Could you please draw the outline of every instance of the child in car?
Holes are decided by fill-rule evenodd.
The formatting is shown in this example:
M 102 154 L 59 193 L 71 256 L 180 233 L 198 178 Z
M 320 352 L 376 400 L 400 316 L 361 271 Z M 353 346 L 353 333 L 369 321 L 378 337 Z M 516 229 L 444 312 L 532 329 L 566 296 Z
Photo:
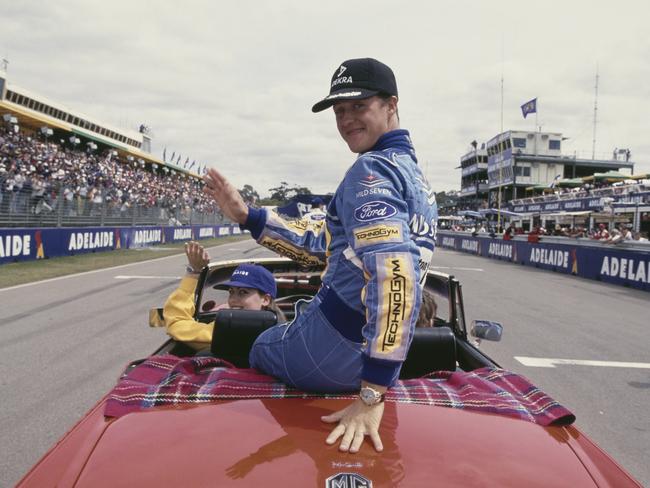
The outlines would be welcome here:
M 168 298 L 163 309 L 163 314 L 168 335 L 177 340 L 186 343 L 194 349 L 200 350 L 210 347 L 215 323 L 207 324 L 194 320 L 195 308 L 194 298 L 199 276 L 202 269 L 210 263 L 210 257 L 206 250 L 197 242 L 191 241 L 185 244 L 185 251 L 188 261 L 186 273 L 179 286 Z M 223 308 L 252 310 L 271 310 L 277 315 L 281 313 L 275 304 L 277 289 L 276 283 L 272 273 L 262 266 L 251 264 L 241 264 L 235 270 L 228 281 L 218 284 L 214 288 L 228 290 L 229 294 L 227 304 L 222 304 L 212 310 L 217 310 Z

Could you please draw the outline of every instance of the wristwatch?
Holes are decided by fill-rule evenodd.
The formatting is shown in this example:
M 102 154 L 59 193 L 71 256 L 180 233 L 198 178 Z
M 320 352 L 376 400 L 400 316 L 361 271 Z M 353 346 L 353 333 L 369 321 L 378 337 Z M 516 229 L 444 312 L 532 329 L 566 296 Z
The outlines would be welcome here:
M 187 265 L 186 268 L 186 273 L 191 274 L 200 274 L 201 271 L 195 271 L 192 266 Z
M 383 402 L 385 399 L 385 395 L 374 389 L 370 387 L 362 387 L 359 394 L 359 398 L 368 406 L 371 406 Z

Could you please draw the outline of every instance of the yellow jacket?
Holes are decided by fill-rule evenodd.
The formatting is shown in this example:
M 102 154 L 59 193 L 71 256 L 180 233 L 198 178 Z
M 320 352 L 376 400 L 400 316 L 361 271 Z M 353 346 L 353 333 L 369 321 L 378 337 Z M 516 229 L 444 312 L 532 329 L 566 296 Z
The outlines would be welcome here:
M 179 286 L 168 298 L 163 307 L 163 314 L 167 333 L 176 340 L 186 343 L 193 348 L 199 350 L 210 346 L 212 339 L 214 323 L 207 324 L 198 322 L 193 318 L 195 311 L 194 300 L 194 296 L 198 280 L 198 277 L 186 276 L 183 277 Z

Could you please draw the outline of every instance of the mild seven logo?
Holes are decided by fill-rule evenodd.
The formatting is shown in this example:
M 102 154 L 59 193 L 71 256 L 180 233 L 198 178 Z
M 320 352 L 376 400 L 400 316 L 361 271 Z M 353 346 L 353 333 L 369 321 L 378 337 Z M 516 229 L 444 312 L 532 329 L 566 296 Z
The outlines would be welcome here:
M 362 222 L 366 222 L 385 219 L 397 214 L 397 209 L 391 205 L 387 203 L 379 201 L 372 201 L 360 206 L 355 209 L 354 215 L 356 220 Z

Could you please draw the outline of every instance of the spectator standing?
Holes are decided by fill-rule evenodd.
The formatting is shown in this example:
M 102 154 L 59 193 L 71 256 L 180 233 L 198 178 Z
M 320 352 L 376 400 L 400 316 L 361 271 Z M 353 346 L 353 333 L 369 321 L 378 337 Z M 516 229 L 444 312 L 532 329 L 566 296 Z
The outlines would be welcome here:
M 5 185 L 6 181 L 8 178 L 7 171 L 4 165 L 5 164 L 0 164 L 0 212 L 3 212 L 4 207 L 3 206 L 5 191 Z
M 630 228 L 626 225 L 623 224 L 620 226 L 621 240 L 625 241 L 629 241 L 633 240 L 633 236 Z
M 540 241 L 540 236 L 542 233 L 542 228 L 539 226 L 535 226 L 529 233 L 527 238 L 528 242 L 532 243 L 536 243 Z
M 316 197 L 312 202 L 312 207 L 310 211 L 303 217 L 307 219 L 312 223 L 319 223 L 324 222 L 326 215 L 324 208 L 324 204 L 322 198 Z

